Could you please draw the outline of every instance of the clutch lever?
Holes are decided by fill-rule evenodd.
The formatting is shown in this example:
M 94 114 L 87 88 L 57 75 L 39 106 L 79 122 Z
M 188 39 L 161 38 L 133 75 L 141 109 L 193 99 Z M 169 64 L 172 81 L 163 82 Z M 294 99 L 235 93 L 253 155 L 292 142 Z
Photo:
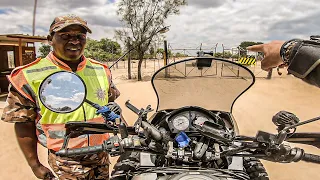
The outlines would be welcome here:
M 135 129 L 135 132 L 138 133 L 141 126 L 141 122 L 146 120 L 147 118 L 147 114 L 152 111 L 153 111 L 153 110 L 149 104 L 146 108 L 146 109 L 141 108 L 140 110 L 130 103 L 128 99 L 125 104 L 128 108 L 139 116 L 137 120 L 134 125 Z

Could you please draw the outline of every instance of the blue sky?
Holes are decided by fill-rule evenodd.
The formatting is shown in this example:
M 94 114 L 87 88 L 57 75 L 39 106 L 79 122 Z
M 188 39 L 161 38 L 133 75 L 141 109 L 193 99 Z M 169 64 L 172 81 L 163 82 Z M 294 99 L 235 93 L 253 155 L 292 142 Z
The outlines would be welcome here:
M 180 15 L 172 16 L 165 21 L 166 25 L 170 25 L 170 31 L 164 35 L 172 48 L 198 48 L 202 42 L 203 48 L 212 48 L 218 42 L 218 49 L 222 49 L 222 43 L 227 48 L 236 47 L 241 41 L 258 41 L 267 42 L 273 40 L 286 40 L 292 38 L 308 38 L 310 35 L 319 34 L 320 27 L 320 8 L 314 8 L 318 7 L 319 1 L 315 0 L 306 0 L 304 1 L 296 0 L 193 0 L 188 0 L 188 6 L 182 7 Z M 123 27 L 116 13 L 117 9 L 116 5 L 118 0 L 71 0 L 67 1 L 63 0 L 38 0 L 37 16 L 36 23 L 36 35 L 47 35 L 49 26 L 56 15 L 76 14 L 87 20 L 93 33 L 88 36 L 94 39 L 109 38 L 114 39 L 114 30 Z M 33 1 L 17 0 L 1 0 L 0 5 L 0 34 L 17 33 L 31 34 L 32 28 Z
M 0 14 L 5 14 L 6 12 L 6 10 L 4 9 L 0 9 Z
M 0 8 L 0 14 L 6 14 L 12 10 L 9 8 Z

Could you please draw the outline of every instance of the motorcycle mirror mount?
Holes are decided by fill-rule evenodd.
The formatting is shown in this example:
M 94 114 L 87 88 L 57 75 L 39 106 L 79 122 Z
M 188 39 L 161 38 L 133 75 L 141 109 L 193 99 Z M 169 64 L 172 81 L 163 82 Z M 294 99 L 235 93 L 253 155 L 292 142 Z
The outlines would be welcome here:
M 275 143 L 280 144 L 286 139 L 288 130 L 293 129 L 291 128 L 295 128 L 302 125 L 307 124 L 320 120 L 320 116 L 304 121 L 294 124 L 285 128 L 279 132 L 276 139 L 277 139 L 277 142 Z
M 61 113 L 69 113 L 74 111 L 78 109 L 85 102 L 97 109 L 99 109 L 102 107 L 86 99 L 87 91 L 85 84 L 81 78 L 76 74 L 72 72 L 66 71 L 58 71 L 48 76 L 44 79 L 40 85 L 39 90 L 39 98 L 41 102 L 45 107 L 54 112 Z
M 192 65 L 193 67 L 197 67 L 199 70 L 204 68 L 208 68 L 212 66 L 212 63 L 213 59 L 209 57 L 204 57 L 200 58 L 196 58 L 196 63 L 195 61 Z

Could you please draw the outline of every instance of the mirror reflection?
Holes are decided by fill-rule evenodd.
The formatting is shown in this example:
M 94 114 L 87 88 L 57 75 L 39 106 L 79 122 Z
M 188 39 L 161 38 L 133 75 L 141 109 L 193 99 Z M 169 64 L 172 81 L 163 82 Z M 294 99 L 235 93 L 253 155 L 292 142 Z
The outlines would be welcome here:
M 40 87 L 39 93 L 41 102 L 43 103 L 45 107 L 55 112 L 64 113 L 72 112 L 81 106 L 86 96 L 86 88 L 82 80 L 77 75 L 72 72 L 59 72 L 51 75 L 46 78 L 42 83 Z

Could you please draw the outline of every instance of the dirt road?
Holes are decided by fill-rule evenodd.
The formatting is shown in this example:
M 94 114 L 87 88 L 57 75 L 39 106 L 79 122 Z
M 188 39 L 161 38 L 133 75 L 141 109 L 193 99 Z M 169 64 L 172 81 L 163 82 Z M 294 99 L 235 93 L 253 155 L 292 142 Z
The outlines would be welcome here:
M 290 76 L 285 76 L 281 78 L 274 78 L 271 80 L 266 80 L 262 78 L 258 78 L 255 85 L 240 98 L 234 106 L 234 116 L 238 123 L 241 133 L 247 135 L 254 135 L 258 129 L 271 132 L 276 132 L 276 128 L 271 121 L 272 116 L 280 110 L 286 110 L 295 113 L 302 121 L 320 115 L 319 107 L 320 93 L 320 89 L 306 84 L 301 81 Z M 0 179 L 13 180 L 19 179 L 30 180 L 36 179 L 33 175 L 24 158 L 18 146 L 14 136 L 13 125 L 1 122 L 0 125 L 0 142 L 1 146 L 0 151 Z M 302 162 L 287 164 L 280 164 L 265 162 L 265 166 L 272 180 L 298 180 L 320 179 L 320 175 L 317 170 L 320 168 L 320 165 L 311 164 Z M 130 99 L 132 103 L 138 107 L 144 107 L 150 103 L 154 108 L 156 104 L 156 98 L 149 81 L 145 82 L 131 82 L 118 80 L 116 83 L 122 94 L 117 102 L 123 107 L 125 101 Z M 320 127 L 320 121 L 315 123 L 303 126 L 297 131 L 319 131 Z M 124 115 L 131 123 L 135 121 L 136 115 L 125 108 L 123 108 Z M 319 149 L 313 147 L 297 145 L 297 146 L 305 148 L 307 152 L 320 154 Z M 42 162 L 46 163 L 46 151 L 41 147 L 39 151 Z

